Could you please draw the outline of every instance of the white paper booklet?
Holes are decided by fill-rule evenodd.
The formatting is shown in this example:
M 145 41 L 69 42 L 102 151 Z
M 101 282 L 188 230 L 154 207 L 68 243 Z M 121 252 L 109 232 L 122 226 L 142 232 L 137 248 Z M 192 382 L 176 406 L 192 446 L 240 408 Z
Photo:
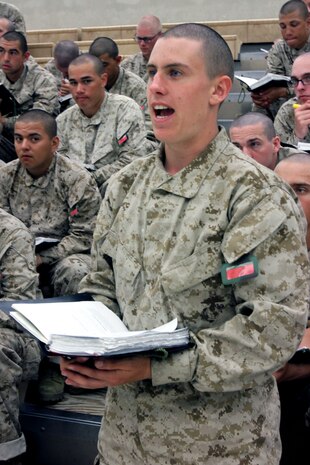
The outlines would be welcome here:
M 254 91 L 260 89 L 271 87 L 286 87 L 290 81 L 290 77 L 282 75 L 272 73 L 268 73 L 259 79 L 257 79 L 237 74 L 235 74 L 235 78 L 245 85 L 249 91 Z
M 167 349 L 172 348 L 185 347 L 189 342 L 189 333 L 187 328 L 177 329 L 177 318 L 159 327 L 145 331 L 129 331 L 117 315 L 100 302 L 96 301 L 76 301 L 74 302 L 24 303 L 14 303 L 10 313 L 13 318 L 35 337 L 45 344 L 48 350 L 52 352 L 67 355 L 76 355 L 109 356 L 148 351 L 163 348 Z
M 297 148 L 301 151 L 308 152 L 310 152 L 310 143 L 304 142 L 298 142 Z

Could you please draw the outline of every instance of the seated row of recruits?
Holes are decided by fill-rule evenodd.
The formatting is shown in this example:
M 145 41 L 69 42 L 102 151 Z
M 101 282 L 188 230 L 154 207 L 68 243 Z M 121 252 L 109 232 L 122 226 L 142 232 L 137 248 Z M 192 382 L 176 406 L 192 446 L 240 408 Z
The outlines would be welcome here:
M 38 271 L 50 276 L 54 295 L 73 294 L 77 292 L 79 283 L 90 267 L 90 250 L 95 222 L 101 199 L 97 186 L 91 175 L 76 162 L 56 152 L 59 144 L 56 122 L 54 118 L 43 110 L 34 109 L 20 116 L 15 124 L 14 138 L 18 159 L 4 165 L 0 169 L 0 207 L 20 220 L 28 227 L 34 237 L 57 240 L 37 254 L 36 261 Z
M 15 124 L 14 138 L 18 159 L 6 164 L 0 168 L 0 217 L 3 222 L 0 230 L 1 248 L 1 299 L 33 299 L 41 296 L 41 288 L 44 296 L 73 294 L 78 292 L 78 287 L 82 278 L 90 271 L 90 251 L 97 214 L 102 200 L 97 186 L 91 175 L 77 163 L 56 153 L 59 142 L 55 118 L 43 110 L 33 109 L 19 116 Z M 23 453 L 26 447 L 19 423 L 19 396 L 18 387 L 22 379 L 29 379 L 37 376 L 39 364 L 43 355 L 36 341 L 21 332 L 10 318 L 0 311 L 1 340 L 0 345 L 0 372 L 2 383 L 0 390 L 0 460 L 8 460 Z M 57 239 L 57 242 L 39 252 L 35 251 L 34 240 L 38 237 Z M 13 354 L 8 371 L 7 358 L 8 351 Z
M 105 88 L 108 78 L 101 59 L 89 54 L 82 54 L 70 63 L 68 72 L 71 91 L 76 104 L 59 115 L 57 119 L 60 141 L 59 152 L 77 161 L 91 171 L 103 196 L 107 181 L 112 174 L 139 156 L 144 156 L 153 151 L 157 143 L 148 139 L 142 112 L 138 104 L 131 98 L 121 95 L 106 92 Z
M 122 59 L 116 42 L 108 37 L 98 37 L 92 43 L 89 48 L 89 53 L 97 57 L 103 62 L 104 70 L 107 74 L 107 82 L 105 86 L 106 90 L 111 93 L 123 95 L 131 98 L 137 102 L 145 115 L 147 109 L 146 94 L 146 85 L 145 81 L 135 74 L 130 71 L 126 70 L 120 65 Z M 69 82 L 69 78 L 68 69 L 71 62 L 81 54 L 76 43 L 70 40 L 61 40 L 56 45 L 54 51 L 54 57 L 44 66 L 56 79 L 60 97 L 64 97 L 71 94 L 71 88 Z M 70 107 L 74 104 L 74 100 L 70 99 Z M 68 106 L 67 99 L 63 106 Z
M 158 143 L 148 138 L 142 108 L 146 111 L 146 84 L 134 74 L 122 70 L 119 66 L 119 55 L 107 65 L 108 55 L 105 46 L 114 47 L 108 38 L 93 43 L 93 51 L 101 56 L 102 61 L 93 55 L 83 54 L 76 57 L 68 67 L 68 76 L 72 95 L 76 103 L 57 117 L 61 144 L 59 152 L 79 162 L 91 172 L 103 196 L 107 180 L 112 174 L 138 156 L 152 152 Z M 15 97 L 19 103 L 18 113 L 23 113 L 30 108 L 41 108 L 54 115 L 58 113 L 59 107 L 57 87 L 53 76 L 29 58 L 26 40 L 22 34 L 13 31 L 5 34 L 0 38 L 0 78 L 5 86 Z M 4 127 L 3 135 L 11 134 L 16 116 L 0 116 L 0 121 Z M 110 67 L 114 71 L 110 73 L 110 85 L 116 86 L 115 91 L 106 92 L 105 88 L 108 84 L 108 76 L 104 66 Z M 124 95 L 118 95 L 117 91 L 130 92 L 139 103 Z M 114 77 L 118 79 L 113 84 Z
M 19 104 L 14 116 L 0 115 L 0 121 L 4 135 L 13 138 L 13 130 L 17 115 L 23 113 L 32 108 L 42 109 L 55 116 L 59 113 L 59 103 L 57 93 L 57 89 L 55 80 L 51 74 L 40 66 L 32 59 L 30 59 L 27 42 L 23 33 L 12 31 L 4 34 L 0 39 L 0 81 L 13 95 Z

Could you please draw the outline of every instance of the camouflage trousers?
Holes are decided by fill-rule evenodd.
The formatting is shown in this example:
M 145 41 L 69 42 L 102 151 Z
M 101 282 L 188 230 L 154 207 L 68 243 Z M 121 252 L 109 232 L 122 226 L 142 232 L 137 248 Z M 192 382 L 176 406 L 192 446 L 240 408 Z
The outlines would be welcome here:
M 84 254 L 74 254 L 59 260 L 55 265 L 44 267 L 39 269 L 41 284 L 42 282 L 42 278 L 45 283 L 47 283 L 53 287 L 53 295 L 56 296 L 69 295 L 77 293 L 80 282 L 85 275 L 90 271 L 91 261 L 90 255 Z M 51 297 L 45 293 L 43 288 L 43 293 L 45 297 Z
M 32 337 L 26 334 L 16 332 L 13 329 L 3 328 L 0 328 L 0 460 L 7 460 L 23 453 L 26 449 L 26 443 L 19 424 L 19 389 L 21 382 L 36 378 L 41 357 L 41 353 L 39 345 Z

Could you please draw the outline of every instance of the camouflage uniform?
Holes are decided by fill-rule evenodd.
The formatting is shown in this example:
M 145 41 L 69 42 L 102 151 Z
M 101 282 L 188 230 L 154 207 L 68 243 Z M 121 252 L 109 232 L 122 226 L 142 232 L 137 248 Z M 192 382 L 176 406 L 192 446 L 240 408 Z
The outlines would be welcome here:
M 143 57 L 142 52 L 136 53 L 138 54 L 128 56 L 121 61 L 121 66 L 125 69 L 130 71 L 142 78 L 146 83 L 148 79 L 147 66 L 148 60 L 147 60 Z
M 45 69 L 53 75 L 55 79 L 58 91 L 59 91 L 60 87 L 61 87 L 62 81 L 64 77 L 60 70 L 56 67 L 55 63 L 55 59 L 53 58 L 49 60 L 45 66 Z M 75 101 L 71 98 L 62 102 L 60 98 L 60 112 L 61 112 L 75 104 Z M 59 95 L 58 93 L 58 97 L 59 99 Z M 70 95 L 72 98 L 71 94 Z
M 26 33 L 26 28 L 24 18 L 19 9 L 15 6 L 11 4 L 4 2 L 0 2 L 0 16 L 6 17 L 7 18 L 14 23 L 16 31 L 23 32 L 21 33 Z
M 57 117 L 58 131 L 61 143 L 58 151 L 85 165 L 92 170 L 97 183 L 103 193 L 107 181 L 111 175 L 139 156 L 144 155 L 154 150 L 154 145 L 146 139 L 146 131 L 141 110 L 133 100 L 125 96 L 106 93 L 104 100 L 98 112 L 91 118 L 86 117 L 76 105 L 68 109 Z
M 59 243 L 45 250 L 39 252 L 43 264 L 52 266 L 55 295 L 71 294 L 77 292 L 77 287 L 81 279 L 87 272 L 90 265 L 90 250 L 95 222 L 100 202 L 100 195 L 96 186 L 89 173 L 71 160 L 56 154 L 46 174 L 35 180 L 20 163 L 17 159 L 0 168 L 0 206 L 21 220 L 36 237 L 46 237 L 58 239 Z
M 121 67 L 120 68 L 119 75 L 113 87 L 109 89 L 109 92 L 115 94 L 124 95 L 131 98 L 137 102 L 141 109 L 144 115 L 146 127 L 147 129 L 152 131 L 152 125 L 150 116 L 147 104 L 146 89 L 146 84 L 144 80 L 132 72 Z
M 146 93 L 146 85 L 145 81 L 135 74 L 131 72 L 120 67 L 120 71 L 117 79 L 114 85 L 109 90 L 110 93 L 124 95 L 131 98 L 136 101 L 142 110 L 144 110 L 147 104 Z
M 276 42 L 272 47 L 269 52 L 267 56 L 267 70 L 271 73 L 284 75 L 289 76 L 291 75 L 293 63 L 297 57 L 305 53 L 310 52 L 310 35 L 307 42 L 301 49 L 296 49 L 289 47 L 287 43 L 282 39 Z M 291 95 L 294 95 L 294 91 L 291 89 Z
M 287 43 L 282 39 L 276 42 L 270 50 L 267 56 L 267 72 L 287 76 L 291 76 L 292 68 L 293 63 L 297 57 L 303 54 L 303 53 L 310 52 L 310 35 L 307 43 L 300 49 L 296 49 L 289 47 Z M 291 85 L 288 88 L 288 94 L 287 98 L 282 98 L 278 99 L 271 104 L 269 108 L 274 119 L 282 104 L 286 102 L 290 98 L 295 95 L 294 89 Z M 253 105 L 254 111 L 260 111 L 266 114 L 266 111 L 260 107 Z
M 44 67 L 45 69 L 51 73 L 54 77 L 56 82 L 57 88 L 59 88 L 61 84 L 62 78 L 63 80 L 63 75 L 60 70 L 56 67 L 54 58 L 51 58 L 46 64 Z
M 295 124 L 294 111 L 293 104 L 297 102 L 297 98 L 292 98 L 285 103 L 280 109 L 274 121 L 274 125 L 276 132 L 280 137 L 281 141 L 297 146 L 299 141 L 310 143 L 310 130 L 304 139 L 298 139 L 295 134 Z
M 17 329 L 13 319 L 0 310 L 0 461 L 9 459 L 25 452 L 26 444 L 19 423 L 19 386 L 22 380 L 27 380 L 36 376 L 40 359 L 40 351 L 39 346 L 33 338 Z M 34 256 L 34 244 L 33 237 L 23 223 L 0 208 L 0 263 L 1 283 L 0 300 L 32 299 L 41 296 L 38 290 L 38 277 L 36 270 Z
M 278 464 L 280 455 L 279 428 L 279 404 L 276 384 L 272 373 L 294 353 L 303 332 L 307 318 L 308 260 L 299 208 L 285 185 L 270 170 L 258 165 L 231 145 L 223 129 L 201 155 L 174 176 L 166 173 L 160 158 L 156 154 L 134 162 L 112 177 L 98 216 L 93 243 L 93 271 L 82 280 L 80 290 L 90 292 L 120 315 L 130 330 L 149 329 L 177 317 L 179 325 L 189 327 L 194 347 L 162 359 L 152 358 L 152 380 L 128 384 L 108 389 L 105 414 L 99 437 L 100 464 L 108 465 L 203 465 Z M 256 279 L 246 279 L 234 285 L 223 286 L 220 271 L 224 263 L 234 264 L 240 259 L 248 260 L 247 253 L 257 256 L 260 272 Z
M 24 69 L 20 78 L 14 83 L 10 82 L 7 78 L 4 72 L 0 69 L 0 81 L 14 96 L 20 105 L 20 107 L 17 111 L 17 115 L 24 113 L 30 109 L 41 109 L 55 116 L 58 114 L 59 110 L 58 94 L 55 80 L 53 76 L 33 60 L 28 60 L 24 65 Z M 7 130 L 13 131 L 17 116 L 15 116 L 6 118 L 6 122 L 4 126 Z
M 286 146 L 281 145 L 279 150 L 278 155 L 277 164 L 284 159 L 289 157 L 297 153 L 300 153 L 300 149 L 299 151 L 297 148 Z

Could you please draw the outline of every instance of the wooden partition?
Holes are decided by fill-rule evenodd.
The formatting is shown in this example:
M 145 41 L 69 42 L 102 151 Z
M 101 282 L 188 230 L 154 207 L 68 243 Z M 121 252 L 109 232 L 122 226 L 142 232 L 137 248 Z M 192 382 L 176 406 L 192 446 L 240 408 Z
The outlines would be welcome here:
M 41 43 L 30 43 L 28 44 L 28 48 L 30 53 L 34 58 L 49 57 L 49 58 L 53 57 L 54 43 L 52 42 L 43 42 Z
M 134 39 L 118 39 L 114 38 L 113 40 L 118 44 L 119 50 L 120 55 L 125 56 L 131 55 L 136 53 L 140 50 L 138 46 Z M 237 35 L 227 35 L 223 36 L 231 50 L 234 60 L 238 60 L 240 50 L 241 42 Z M 93 40 L 84 40 L 80 41 L 76 41 L 79 47 L 82 52 L 87 52 Z M 100 34 L 94 38 L 102 36 L 102 34 Z M 113 37 L 107 36 L 111 38 Z
M 281 36 L 277 18 L 273 18 L 271 19 L 241 20 L 225 21 L 206 21 L 200 23 L 208 25 L 214 29 L 223 36 L 236 35 L 242 43 L 272 42 Z M 130 39 L 134 37 L 136 25 L 129 25 L 121 26 L 109 26 L 87 27 L 82 27 L 80 30 L 80 40 L 92 40 L 99 36 L 105 36 L 110 37 L 113 39 Z M 175 25 L 181 23 L 163 23 L 163 32 Z
M 135 34 L 136 25 L 121 25 L 117 26 L 109 26 L 87 27 L 82 27 L 80 30 L 80 40 L 82 41 L 93 40 L 97 37 L 102 36 L 110 37 L 114 40 L 119 39 L 133 39 Z
M 240 48 L 242 43 L 237 35 L 232 35 L 224 35 L 222 36 L 228 45 L 230 49 L 234 60 L 236 60 L 239 58 Z
M 63 39 L 75 40 L 83 41 L 92 40 L 99 36 L 106 36 L 115 39 L 133 39 L 137 25 L 118 25 L 116 26 L 102 26 L 92 27 L 70 28 L 57 29 L 31 30 L 27 31 L 27 40 L 30 42 L 57 42 Z M 208 21 L 201 23 L 206 24 L 213 28 L 222 35 L 237 35 L 242 43 L 272 42 L 281 36 L 278 24 L 278 18 L 273 19 L 238 20 L 230 21 Z M 175 25 L 181 23 L 164 23 L 163 26 L 164 31 Z
M 51 58 L 52 57 L 34 57 L 36 62 L 41 66 L 44 67 L 46 67 L 44 66 L 48 63 Z
M 139 48 L 137 44 L 134 39 L 113 39 L 117 44 L 118 46 L 120 55 L 125 56 L 134 54 L 138 52 Z M 78 46 L 81 52 L 86 53 L 84 52 L 88 52 L 90 46 L 93 41 L 94 40 L 85 40 L 83 41 L 75 41 L 75 42 Z
M 28 43 L 52 42 L 55 44 L 61 40 L 71 40 L 73 41 L 80 40 L 80 28 L 65 28 L 63 29 L 56 29 L 34 30 L 29 30 L 26 34 Z
M 58 41 L 66 39 L 75 41 L 80 43 L 83 52 L 95 38 L 101 36 L 106 36 L 111 38 L 117 42 L 120 48 L 121 55 L 129 55 L 135 53 L 139 49 L 134 41 L 134 36 L 137 25 L 119 25 L 115 26 L 105 26 L 57 29 L 31 30 L 27 32 L 27 39 L 29 44 L 50 43 L 56 44 Z M 281 36 L 278 24 L 278 19 L 269 19 L 245 20 L 203 22 L 216 30 L 227 42 L 232 52 L 234 59 L 238 59 L 241 43 L 273 42 Z M 165 23 L 163 26 L 163 32 L 175 25 L 181 23 Z
M 278 18 L 273 19 L 242 20 L 228 21 L 217 21 L 204 23 L 216 30 L 220 35 L 236 34 L 242 43 L 249 43 L 272 42 L 281 37 Z

